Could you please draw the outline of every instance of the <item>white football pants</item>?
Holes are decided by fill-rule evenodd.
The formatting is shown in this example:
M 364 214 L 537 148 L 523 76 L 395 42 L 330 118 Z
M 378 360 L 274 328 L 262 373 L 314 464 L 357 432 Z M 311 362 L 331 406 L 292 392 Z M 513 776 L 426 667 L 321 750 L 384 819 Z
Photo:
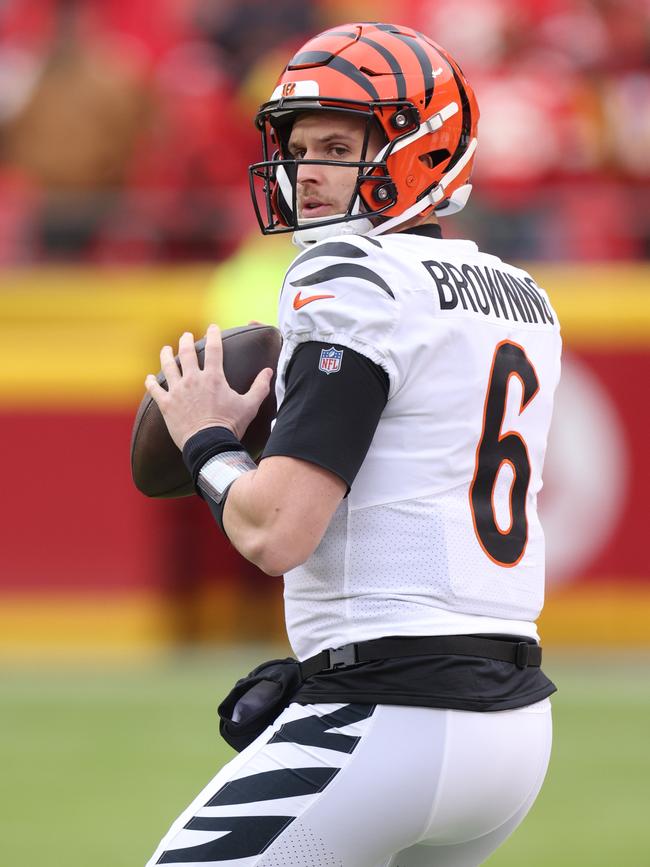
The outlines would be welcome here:
M 475 712 L 400 706 L 349 704 L 290 705 L 264 734 L 231 761 L 213 779 L 173 825 L 147 864 L 232 867 L 439 867 L 471 867 L 482 863 L 512 832 L 528 812 L 542 785 L 549 759 L 552 731 L 549 699 L 527 707 L 499 712 Z

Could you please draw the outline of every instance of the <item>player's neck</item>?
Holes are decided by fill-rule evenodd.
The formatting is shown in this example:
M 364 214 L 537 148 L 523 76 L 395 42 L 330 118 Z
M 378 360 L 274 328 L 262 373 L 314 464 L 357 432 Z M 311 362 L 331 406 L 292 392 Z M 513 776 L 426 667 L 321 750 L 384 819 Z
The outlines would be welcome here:
M 431 215 L 424 217 L 417 215 L 416 216 L 400 224 L 389 230 L 386 234 L 389 234 L 397 232 L 403 232 L 416 227 L 428 225 L 438 225 L 439 222 L 435 215 Z

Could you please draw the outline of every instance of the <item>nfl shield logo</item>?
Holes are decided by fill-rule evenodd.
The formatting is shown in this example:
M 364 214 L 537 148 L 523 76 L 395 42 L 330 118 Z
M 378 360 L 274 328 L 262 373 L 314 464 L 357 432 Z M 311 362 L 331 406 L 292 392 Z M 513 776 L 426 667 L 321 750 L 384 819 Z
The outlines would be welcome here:
M 331 346 L 330 348 L 321 350 L 319 365 L 319 370 L 328 375 L 332 373 L 336 373 L 340 370 L 343 353 L 343 350 L 338 350 Z

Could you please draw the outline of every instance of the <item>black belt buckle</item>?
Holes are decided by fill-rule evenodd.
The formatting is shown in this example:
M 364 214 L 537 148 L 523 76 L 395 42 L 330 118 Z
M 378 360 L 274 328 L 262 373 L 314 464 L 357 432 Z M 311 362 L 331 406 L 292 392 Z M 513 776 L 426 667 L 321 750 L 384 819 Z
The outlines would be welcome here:
M 328 650 L 329 658 L 329 669 L 335 669 L 354 664 L 358 661 L 356 644 L 352 643 L 342 647 Z
M 519 642 L 516 647 L 515 662 L 518 669 L 525 669 L 528 667 L 529 657 L 529 644 L 525 642 Z

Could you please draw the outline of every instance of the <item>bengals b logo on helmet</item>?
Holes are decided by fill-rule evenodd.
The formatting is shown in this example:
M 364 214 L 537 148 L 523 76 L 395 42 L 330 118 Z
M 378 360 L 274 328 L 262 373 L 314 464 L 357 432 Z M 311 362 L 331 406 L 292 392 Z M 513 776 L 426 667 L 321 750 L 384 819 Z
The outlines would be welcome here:
M 295 95 L 296 87 L 296 83 L 292 81 L 293 82 L 287 82 L 283 84 L 281 94 L 281 98 L 286 98 L 291 97 Z

